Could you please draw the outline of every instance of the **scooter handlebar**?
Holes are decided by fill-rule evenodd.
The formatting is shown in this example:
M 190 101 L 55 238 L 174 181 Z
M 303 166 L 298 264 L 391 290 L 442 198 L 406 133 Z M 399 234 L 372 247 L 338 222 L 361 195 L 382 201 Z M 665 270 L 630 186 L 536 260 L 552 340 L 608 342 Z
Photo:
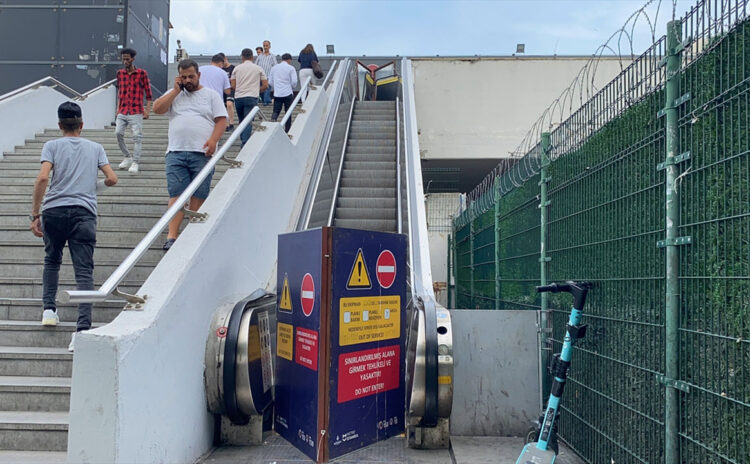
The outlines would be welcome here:
M 563 284 L 551 283 L 553 284 L 542 286 L 536 286 L 536 291 L 539 293 L 548 292 L 557 293 L 562 291 L 566 292 L 570 290 L 570 286 L 567 284 Z
M 589 289 L 593 287 L 592 283 L 583 281 L 569 281 L 563 284 L 553 283 L 548 285 L 536 287 L 536 291 L 540 293 L 547 292 L 555 293 L 564 292 L 571 293 L 574 298 L 574 307 L 577 309 L 582 310 L 585 303 L 587 292 Z

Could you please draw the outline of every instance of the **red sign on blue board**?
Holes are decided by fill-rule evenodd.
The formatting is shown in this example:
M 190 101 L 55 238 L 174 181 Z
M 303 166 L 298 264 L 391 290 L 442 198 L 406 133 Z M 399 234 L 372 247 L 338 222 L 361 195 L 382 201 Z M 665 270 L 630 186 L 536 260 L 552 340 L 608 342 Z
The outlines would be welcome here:
M 296 330 L 296 338 L 295 349 L 296 357 L 295 359 L 297 363 L 306 367 L 314 371 L 317 371 L 318 363 L 318 332 L 298 327 Z

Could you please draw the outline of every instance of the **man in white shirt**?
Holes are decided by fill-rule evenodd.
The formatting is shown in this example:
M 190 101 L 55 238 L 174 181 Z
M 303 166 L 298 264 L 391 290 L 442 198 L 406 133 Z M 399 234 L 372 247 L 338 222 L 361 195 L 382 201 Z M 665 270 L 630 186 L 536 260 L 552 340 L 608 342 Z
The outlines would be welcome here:
M 225 103 L 227 95 L 231 92 L 231 86 L 228 75 L 223 68 L 224 58 L 221 54 L 217 54 L 212 57 L 210 65 L 200 66 L 199 70 L 200 76 L 200 82 L 202 86 L 216 91 Z
M 179 62 L 178 67 L 179 76 L 175 79 L 174 87 L 153 103 L 153 111 L 157 114 L 169 114 L 168 149 L 166 156 L 167 187 L 170 199 L 168 204 L 170 208 L 206 164 L 217 148 L 217 144 L 227 125 L 227 112 L 220 97 L 216 92 L 201 85 L 199 67 L 193 60 L 186 59 Z M 212 173 L 201 184 L 193 194 L 189 203 L 189 209 L 196 212 L 209 194 Z M 162 249 L 168 250 L 176 240 L 184 214 L 180 211 L 171 221 L 168 228 L 168 237 Z
M 231 85 L 235 92 L 235 106 L 238 116 L 240 124 L 248 113 L 257 105 L 260 92 L 265 91 L 268 86 L 267 76 L 262 68 L 253 63 L 253 53 L 251 48 L 246 48 L 241 51 L 242 64 L 236 66 L 232 73 L 231 81 Z M 251 136 L 252 124 L 248 124 L 242 132 L 240 137 L 243 146 Z
M 297 73 L 294 67 L 291 65 L 292 57 L 289 53 L 282 54 L 282 61 L 271 69 L 269 77 L 269 85 L 273 88 L 274 98 L 274 105 L 272 115 L 272 121 L 276 121 L 283 107 L 286 112 L 291 111 L 291 105 L 294 99 L 293 90 L 297 83 Z M 288 118 L 285 125 L 285 131 L 288 132 L 292 123 L 291 118 Z
M 263 69 L 268 77 L 272 68 L 272 67 L 278 64 L 277 57 L 270 52 L 270 41 L 266 40 L 263 43 L 262 53 L 258 53 L 255 63 Z M 272 85 L 269 84 L 268 88 L 261 94 L 261 98 L 264 105 L 269 105 L 271 102 L 271 95 Z

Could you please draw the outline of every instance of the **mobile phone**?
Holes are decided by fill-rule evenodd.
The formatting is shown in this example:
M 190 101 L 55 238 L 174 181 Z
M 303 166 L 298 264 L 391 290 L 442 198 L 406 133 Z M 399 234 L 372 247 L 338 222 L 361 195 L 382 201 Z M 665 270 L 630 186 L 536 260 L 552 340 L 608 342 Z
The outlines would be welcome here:
M 185 90 L 185 85 L 182 83 L 180 83 L 179 86 L 181 91 Z

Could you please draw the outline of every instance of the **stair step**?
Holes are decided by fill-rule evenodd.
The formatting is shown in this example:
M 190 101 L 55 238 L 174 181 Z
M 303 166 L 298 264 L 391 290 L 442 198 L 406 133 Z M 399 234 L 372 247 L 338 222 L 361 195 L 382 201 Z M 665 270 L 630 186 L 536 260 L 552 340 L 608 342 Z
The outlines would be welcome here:
M 61 348 L 66 348 L 70 342 L 72 333 L 76 331 L 76 324 L 72 322 L 61 322 L 56 326 L 41 326 L 41 318 L 37 321 L 22 321 L 0 320 L 0 339 L 5 346 L 36 347 Z M 95 327 L 102 324 L 94 324 Z
M 337 202 L 337 208 L 356 209 L 377 209 L 384 208 L 395 209 L 397 204 L 396 197 L 386 198 L 378 198 L 369 197 L 365 198 L 339 198 Z
M 0 463 L 29 464 L 38 464 L 42 463 L 47 464 L 65 464 L 67 460 L 67 452 L 45 451 L 0 451 Z
M 375 207 L 363 209 L 357 208 L 339 207 L 337 206 L 335 213 L 335 220 L 344 219 L 348 219 L 357 220 L 361 219 L 372 220 L 385 220 L 393 218 L 395 220 L 397 213 L 395 206 L 390 208 L 384 207 Z
M 3 297 L 7 299 L 28 298 L 41 298 L 42 294 L 42 284 L 40 276 L 36 276 L 32 278 L 8 277 L 0 276 L 0 288 L 3 288 Z M 133 280 L 128 276 L 118 286 L 121 291 L 132 294 L 137 293 L 143 281 Z M 63 290 L 75 289 L 76 285 L 75 280 L 71 278 L 60 278 L 58 286 L 58 291 Z M 95 279 L 94 282 L 94 287 L 100 287 L 104 281 Z
M 42 239 L 33 237 L 30 232 L 21 240 L 0 242 L 0 256 L 7 256 L 10 258 L 27 260 L 37 262 L 41 267 L 45 255 L 43 247 Z M 100 236 L 94 251 L 95 261 L 122 262 L 137 244 L 109 243 Z M 161 248 L 163 241 L 157 240 L 145 253 L 143 260 L 147 262 L 158 262 L 165 253 Z M 67 265 L 71 263 L 68 248 L 63 252 L 63 265 Z
M 391 177 L 358 177 L 346 175 L 342 173 L 342 178 L 340 188 L 365 188 L 372 189 L 370 188 L 387 189 L 393 193 L 392 197 L 395 197 L 395 190 L 397 183 L 395 176 Z
M 69 408 L 71 379 L 66 377 L 0 376 L 0 411 L 24 411 L 39 412 L 48 411 L 67 412 Z
M 334 225 L 337 227 L 341 227 L 358 229 L 379 231 L 388 232 L 397 232 L 397 222 L 395 219 L 389 220 L 350 219 L 334 219 Z
M 41 317 L 43 305 L 41 298 L 10 298 L 0 297 L 0 319 L 16 321 L 25 321 L 34 320 Z M 96 323 L 109 323 L 122 312 L 125 302 L 120 300 L 111 300 L 94 304 L 92 312 L 92 320 Z M 78 304 L 63 304 L 57 303 L 57 312 L 61 322 L 76 322 L 78 317 Z
M 376 187 L 372 188 L 367 188 L 368 196 L 373 197 L 395 197 L 396 195 L 395 188 L 383 188 Z M 339 198 L 343 198 L 350 197 L 352 198 L 361 197 L 362 188 L 358 187 L 341 187 L 339 190 Z
M 67 447 L 68 412 L 29 412 L 1 411 L 0 416 L 0 450 L 28 450 L 51 451 L 64 451 Z
M 39 376 L 62 377 L 71 377 L 72 370 L 73 353 L 69 352 L 66 347 L 34 347 L 12 346 L 0 346 L 0 375 L 9 376 Z

